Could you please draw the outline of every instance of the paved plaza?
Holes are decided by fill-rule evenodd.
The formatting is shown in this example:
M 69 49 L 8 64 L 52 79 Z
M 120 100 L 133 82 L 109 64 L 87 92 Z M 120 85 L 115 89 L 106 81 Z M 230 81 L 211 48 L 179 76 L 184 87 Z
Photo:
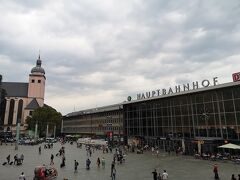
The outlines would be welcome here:
M 224 162 L 201 160 L 188 156 L 184 156 L 168 155 L 164 153 L 160 153 L 159 157 L 148 152 L 143 154 L 128 153 L 124 164 L 116 164 L 117 173 L 116 178 L 118 180 L 152 180 L 152 172 L 155 167 L 159 173 L 166 169 L 169 174 L 169 180 L 213 180 L 213 175 L 212 168 L 214 163 L 219 164 L 219 173 L 221 180 L 230 180 L 233 173 L 236 175 L 240 172 L 240 165 L 229 162 Z M 49 165 L 50 163 L 50 155 L 53 154 L 55 155 L 61 147 L 60 143 L 55 143 L 53 149 L 44 149 L 42 143 L 42 152 L 40 156 L 38 153 L 38 149 L 39 145 L 31 146 L 20 145 L 18 151 L 14 150 L 14 145 L 4 145 L 0 146 L 0 180 L 17 180 L 21 172 L 25 173 L 27 177 L 27 180 L 32 180 L 35 166 L 44 164 Z M 67 143 L 64 145 L 66 150 L 66 167 L 60 169 L 61 157 L 54 157 L 54 167 L 57 168 L 59 174 L 57 180 L 63 180 L 64 176 L 70 180 L 75 180 L 79 179 L 90 180 L 110 180 L 110 170 L 113 154 L 103 154 L 102 151 L 96 151 L 92 154 L 91 161 L 91 168 L 89 171 L 85 169 L 86 153 L 85 148 L 80 149 L 76 147 L 76 144 L 71 145 Z M 7 154 L 11 154 L 11 160 L 15 154 L 19 155 L 24 154 L 24 163 L 20 166 L 10 165 L 2 166 L 2 163 L 6 161 Z M 105 169 L 97 167 L 96 162 L 98 157 L 105 157 L 106 161 L 106 165 Z M 79 163 L 78 172 L 74 174 L 74 162 L 75 158 Z

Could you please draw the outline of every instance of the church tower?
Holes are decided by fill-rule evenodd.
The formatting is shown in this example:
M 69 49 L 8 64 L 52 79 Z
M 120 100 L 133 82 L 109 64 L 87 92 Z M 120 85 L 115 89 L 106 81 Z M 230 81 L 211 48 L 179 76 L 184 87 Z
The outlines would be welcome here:
M 30 102 L 29 103 L 32 101 L 32 103 L 38 103 L 38 104 L 41 108 L 44 104 L 45 85 L 46 78 L 45 76 L 45 72 L 43 68 L 41 66 L 42 62 L 39 54 L 39 56 L 36 62 L 36 66 L 32 68 L 31 73 L 32 74 L 29 74 L 28 94 L 28 98 Z

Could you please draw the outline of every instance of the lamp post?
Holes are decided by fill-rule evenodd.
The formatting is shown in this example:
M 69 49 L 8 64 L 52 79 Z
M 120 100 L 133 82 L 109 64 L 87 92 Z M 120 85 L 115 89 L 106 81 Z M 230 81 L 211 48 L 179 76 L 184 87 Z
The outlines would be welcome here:
M 46 139 L 48 136 L 48 130 L 49 126 L 47 122 L 46 133 Z
M 54 140 L 56 136 L 56 123 L 54 126 Z
M 35 134 L 34 135 L 35 141 L 37 141 L 37 137 L 38 125 L 38 120 L 35 125 Z
M 205 118 L 205 122 L 206 126 L 207 137 L 209 137 L 208 127 L 208 123 L 209 117 L 206 113 L 202 113 L 202 114 Z
M 15 150 L 18 150 L 19 136 L 20 126 L 19 119 L 17 119 L 17 123 L 16 132 L 16 139 L 15 146 Z
M 118 132 L 118 142 L 120 147 L 121 143 L 121 105 L 119 105 L 119 110 L 118 114 L 119 112 L 119 116 L 118 125 L 119 123 Z

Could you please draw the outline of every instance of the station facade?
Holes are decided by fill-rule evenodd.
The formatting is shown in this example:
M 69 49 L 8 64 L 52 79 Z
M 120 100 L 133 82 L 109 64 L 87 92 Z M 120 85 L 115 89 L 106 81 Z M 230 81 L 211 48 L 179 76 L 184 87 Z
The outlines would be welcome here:
M 217 151 L 217 146 L 227 142 L 240 143 L 240 83 L 239 81 L 222 84 L 218 84 L 216 77 L 212 81 L 204 80 L 201 82 L 195 82 L 181 86 L 176 86 L 175 88 L 171 88 L 136 94 L 136 100 L 126 102 L 123 104 L 124 114 L 124 130 L 125 138 L 129 143 L 136 142 L 140 145 L 147 144 L 151 146 L 157 146 L 164 149 L 174 149 L 177 147 L 182 147 L 184 153 L 189 154 L 205 152 L 212 152 Z
M 122 105 L 120 104 L 117 104 L 113 105 L 95 108 L 80 111 L 74 112 L 68 114 L 63 117 L 62 133 L 65 134 L 77 134 L 82 136 L 83 137 L 90 137 L 107 138 L 111 140 L 114 140 L 119 141 L 122 139 L 123 135 L 123 112 Z

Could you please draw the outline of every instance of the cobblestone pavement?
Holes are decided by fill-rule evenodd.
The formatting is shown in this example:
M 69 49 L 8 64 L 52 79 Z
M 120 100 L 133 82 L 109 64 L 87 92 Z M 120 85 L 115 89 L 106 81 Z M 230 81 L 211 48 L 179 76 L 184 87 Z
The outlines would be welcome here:
M 150 153 L 138 154 L 128 153 L 125 164 L 116 165 L 117 174 L 116 176 L 116 180 L 152 180 L 152 172 L 155 167 L 159 173 L 166 169 L 169 175 L 169 180 L 213 180 L 213 175 L 212 168 L 214 163 L 219 164 L 219 173 L 221 180 L 231 180 L 231 174 L 240 174 L 240 165 L 235 164 L 232 162 L 214 162 L 212 161 L 195 159 L 189 156 L 182 156 L 168 155 L 164 153 L 160 153 L 159 157 Z M 19 150 L 14 150 L 14 145 L 4 145 L 0 146 L 0 180 L 17 180 L 21 172 L 25 173 L 27 177 L 27 180 L 33 180 L 33 171 L 35 166 L 44 164 L 49 165 L 50 163 L 50 157 L 51 153 L 55 155 L 61 147 L 60 143 L 55 143 L 53 149 L 44 149 L 42 144 L 42 154 L 38 155 L 38 145 L 34 146 L 19 146 Z M 89 171 L 85 169 L 86 153 L 85 148 L 80 149 L 75 147 L 76 145 L 65 144 L 66 154 L 66 168 L 60 168 L 61 158 L 57 157 L 54 158 L 54 167 L 57 168 L 59 174 L 57 180 L 61 180 L 65 177 L 71 180 L 83 179 L 84 180 L 110 180 L 110 168 L 113 154 L 104 154 L 100 151 L 95 151 L 90 159 L 92 161 L 90 170 Z M 6 159 L 7 155 L 11 153 L 11 160 L 15 154 L 19 155 L 23 153 L 25 157 L 23 165 L 21 166 L 10 165 L 2 166 L 2 164 Z M 104 156 L 106 160 L 106 165 L 105 169 L 97 167 L 96 162 L 98 157 L 102 158 Z M 74 174 L 74 162 L 75 158 L 79 163 L 78 172 Z

